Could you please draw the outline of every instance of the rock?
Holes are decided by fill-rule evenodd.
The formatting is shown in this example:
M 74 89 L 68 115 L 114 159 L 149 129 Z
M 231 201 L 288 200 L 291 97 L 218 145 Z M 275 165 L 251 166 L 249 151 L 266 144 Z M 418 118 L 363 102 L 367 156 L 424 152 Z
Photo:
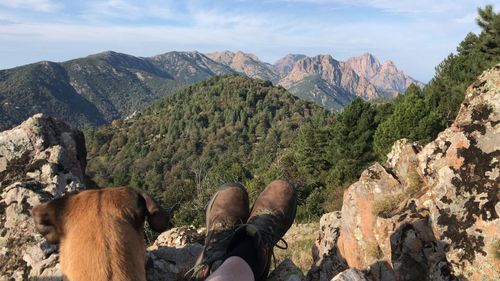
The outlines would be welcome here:
M 285 259 L 271 272 L 267 279 L 267 281 L 302 281 L 305 279 L 304 275 L 300 269 L 289 259 Z
M 348 269 L 336 275 L 331 281 L 368 281 L 370 280 L 365 277 L 364 273 L 359 270 L 355 269 Z
M 193 226 L 180 226 L 182 227 L 173 228 L 160 234 L 152 246 L 148 247 L 148 251 L 147 255 L 148 261 L 146 266 L 147 276 L 147 280 L 151 281 L 170 280 L 189 280 L 189 275 L 185 275 L 194 265 L 197 258 L 202 250 L 202 244 L 204 240 L 204 235 L 199 233 Z
M 45 240 L 34 228 L 30 213 L 32 207 L 41 203 L 60 196 L 69 191 L 84 189 L 85 183 L 86 150 L 82 133 L 57 120 L 38 114 L 27 120 L 17 127 L 0 133 L 0 223 L 2 247 L 0 254 L 0 279 L 19 280 L 24 280 L 37 276 L 42 276 L 54 280 L 62 280 L 58 262 L 57 246 L 48 245 Z
M 318 252 L 318 256 L 323 256 L 329 253 L 336 246 L 336 242 L 340 233 L 339 232 L 340 227 L 341 223 L 341 212 L 332 212 L 323 215 L 320 220 L 320 230 L 318 234 L 318 238 L 316 242 Z
M 275 83 L 280 79 L 279 75 L 274 70 L 272 66 L 266 63 L 261 62 L 258 57 L 252 54 L 246 53 L 239 51 L 235 53 L 228 51 L 219 52 L 204 54 L 210 59 L 227 66 L 238 73 L 242 73 L 249 77 L 254 78 L 271 81 Z
M 403 193 L 404 187 L 391 170 L 377 163 L 363 172 L 359 181 L 350 186 L 344 195 L 342 210 L 342 221 L 337 245 L 341 256 L 345 258 L 349 267 L 364 269 L 384 259 L 390 261 L 391 251 L 389 239 L 390 233 L 393 229 L 393 223 L 378 217 L 373 213 L 374 205 L 378 202 L 383 202 L 392 196 L 396 196 Z M 384 214 L 388 215 L 399 210 L 400 206 L 397 204 L 384 206 Z
M 194 265 L 197 258 L 202 250 L 202 246 L 199 244 L 191 244 L 187 245 L 174 247 L 163 247 L 147 252 L 148 261 L 146 265 L 147 279 L 148 281 L 181 280 L 189 280 L 189 276 L 188 272 Z
M 500 64 L 483 73 L 467 90 L 465 99 L 452 126 L 439 134 L 435 140 L 424 147 L 404 140 L 396 142 L 384 166 L 376 163 L 364 171 L 358 181 L 349 187 L 344 196 L 337 247 L 349 267 L 365 270 L 371 280 L 500 280 L 500 262 L 489 250 L 498 240 L 500 229 L 499 209 L 500 195 Z
M 456 119 L 450 128 L 439 134 L 436 140 L 426 146 L 418 156 L 420 164 L 429 184 L 428 192 L 421 198 L 422 206 L 429 209 L 432 227 L 437 238 L 447 245 L 446 255 L 451 265 L 451 269 L 455 274 L 470 280 L 500 280 L 500 262 L 489 250 L 500 232 L 500 223 L 499 214 L 495 207 L 500 202 L 500 178 L 498 174 L 500 166 L 500 64 L 483 73 L 468 89 Z
M 306 280 L 310 281 L 314 280 L 321 281 L 326 281 L 331 280 L 331 278 L 347 268 L 345 261 L 339 254 L 337 246 L 337 241 L 340 233 L 341 219 L 341 212 L 331 212 L 333 213 L 328 213 L 322 216 L 320 220 L 320 230 L 312 250 L 313 258 L 313 263 L 306 276 Z
M 173 228 L 159 235 L 151 247 L 148 248 L 148 250 L 155 250 L 161 247 L 182 247 L 188 244 L 195 244 L 193 243 L 203 244 L 205 239 L 204 235 L 199 233 L 197 229 L 192 226 L 180 226 L 182 227 Z

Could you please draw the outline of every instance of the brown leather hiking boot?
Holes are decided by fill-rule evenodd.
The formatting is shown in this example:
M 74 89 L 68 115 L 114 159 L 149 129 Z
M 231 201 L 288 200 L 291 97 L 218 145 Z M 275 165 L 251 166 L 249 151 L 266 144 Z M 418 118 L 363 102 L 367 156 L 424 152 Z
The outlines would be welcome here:
M 210 274 L 218 268 L 227 257 L 227 246 L 231 241 L 236 227 L 241 224 L 247 221 L 249 214 L 249 203 L 247 191 L 242 185 L 235 183 L 231 183 L 221 186 L 216 194 L 215 193 L 208 205 L 206 213 L 206 220 L 207 234 L 203 250 L 199 257 L 193 270 L 194 276 L 196 280 L 203 280 Z
M 297 202 L 296 194 L 293 188 L 288 182 L 281 180 L 276 180 L 269 184 L 256 200 L 252 208 L 247 224 L 238 228 L 246 231 L 238 231 L 229 248 L 235 247 L 234 244 L 249 238 L 253 240 L 253 244 L 257 252 L 255 257 L 247 260 L 252 269 L 256 281 L 265 280 L 269 272 L 271 261 L 271 257 L 273 254 L 273 248 L 282 238 L 292 224 L 295 218 Z

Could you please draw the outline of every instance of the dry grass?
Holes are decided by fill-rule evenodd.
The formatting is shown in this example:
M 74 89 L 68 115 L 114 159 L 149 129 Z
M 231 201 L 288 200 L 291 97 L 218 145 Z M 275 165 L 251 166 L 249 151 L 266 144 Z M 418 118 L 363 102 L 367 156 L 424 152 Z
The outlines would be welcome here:
M 384 218 L 388 218 L 395 214 L 399 209 L 403 201 L 407 200 L 406 199 L 404 194 L 396 194 L 394 195 L 387 195 L 375 201 L 372 207 L 372 213 L 376 216 L 382 217 Z
M 412 164 L 412 165 L 409 170 L 407 176 L 407 190 L 409 194 L 409 196 L 412 196 L 418 193 L 422 188 L 423 182 L 418 172 L 417 171 L 417 164 Z
M 418 193 L 422 188 L 423 183 L 422 179 L 417 171 L 417 167 L 416 164 L 411 164 L 410 168 L 407 175 L 407 185 L 404 193 L 393 194 L 387 195 L 375 201 L 372 207 L 372 213 L 376 216 L 388 218 L 396 214 L 404 205 L 407 201 Z
M 490 247 L 490 252 L 496 260 L 500 260 L 500 239 L 494 239 L 491 244 Z
M 325 211 L 325 213 L 342 210 L 341 209 L 343 204 L 343 197 L 344 191 L 348 188 L 350 184 L 347 184 L 341 187 L 333 188 L 332 188 L 328 190 L 325 194 L 327 194 L 327 200 L 323 203 L 323 207 Z
M 383 253 L 378 243 L 374 242 L 370 242 L 367 246 L 367 255 L 371 258 L 376 259 L 380 259 L 383 257 Z
M 284 250 L 276 247 L 274 249 L 277 265 L 287 258 L 291 259 L 295 265 L 299 267 L 305 274 L 313 263 L 311 250 L 317 235 L 316 233 L 319 229 L 319 223 L 308 223 L 306 224 L 294 224 L 285 235 L 284 238 L 288 244 L 288 249 Z M 282 245 L 281 241 L 278 245 Z

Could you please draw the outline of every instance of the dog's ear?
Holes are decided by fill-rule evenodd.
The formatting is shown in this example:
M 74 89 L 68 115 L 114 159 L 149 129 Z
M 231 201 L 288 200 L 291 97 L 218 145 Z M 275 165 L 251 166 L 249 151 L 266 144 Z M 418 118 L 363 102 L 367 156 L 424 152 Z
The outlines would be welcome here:
M 63 224 L 62 215 L 64 212 L 64 207 L 66 204 L 67 196 L 53 200 L 47 203 L 42 204 L 37 206 L 32 209 L 32 214 L 35 224 L 37 231 L 41 233 L 45 237 L 49 243 L 55 244 L 59 243 L 61 237 L 63 233 Z
M 143 191 L 138 191 L 139 195 L 144 201 L 145 209 L 145 213 L 148 223 L 153 230 L 157 232 L 161 232 L 166 230 L 170 223 L 170 217 L 168 213 L 163 209 L 159 203 L 154 200 L 151 196 Z

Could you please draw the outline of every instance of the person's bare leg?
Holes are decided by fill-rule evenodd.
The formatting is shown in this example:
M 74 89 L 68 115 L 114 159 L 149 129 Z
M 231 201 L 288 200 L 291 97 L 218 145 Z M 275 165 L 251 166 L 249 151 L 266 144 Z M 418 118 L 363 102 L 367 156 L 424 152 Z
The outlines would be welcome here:
M 254 275 L 251 268 L 245 260 L 240 257 L 236 256 L 231 256 L 223 262 L 224 263 L 205 280 L 208 281 L 232 281 L 236 280 L 243 281 L 254 281 Z

